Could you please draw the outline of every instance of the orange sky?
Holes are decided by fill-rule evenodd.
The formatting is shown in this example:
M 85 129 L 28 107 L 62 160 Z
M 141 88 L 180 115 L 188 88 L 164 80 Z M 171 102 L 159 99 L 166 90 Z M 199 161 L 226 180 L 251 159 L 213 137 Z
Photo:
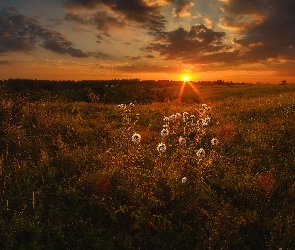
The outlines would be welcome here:
M 0 79 L 15 78 L 52 79 L 65 80 L 129 78 L 182 80 L 184 75 L 188 75 L 191 80 L 221 80 L 239 82 L 261 82 L 278 83 L 284 80 L 295 83 L 295 2 L 288 0 L 239 0 L 120 0 L 27 0 L 1 0 L 0 5 Z

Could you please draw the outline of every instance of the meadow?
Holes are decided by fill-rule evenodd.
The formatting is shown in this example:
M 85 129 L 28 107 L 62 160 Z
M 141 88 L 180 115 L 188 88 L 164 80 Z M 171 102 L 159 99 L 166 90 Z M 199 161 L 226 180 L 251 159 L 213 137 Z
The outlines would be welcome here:
M 0 120 L 1 143 L 0 148 L 0 249 L 246 249 L 295 249 L 294 229 L 295 225 L 295 85 L 264 85 L 234 84 L 229 85 L 205 84 L 191 86 L 187 83 L 180 97 L 181 85 L 154 89 L 150 92 L 135 90 L 123 95 L 124 101 L 114 93 L 97 102 L 79 102 L 57 97 L 46 98 L 41 92 L 39 99 L 25 93 L 13 93 L 1 85 Z M 154 95 L 158 95 L 158 101 L 146 101 Z M 167 98 L 161 101 L 164 93 Z

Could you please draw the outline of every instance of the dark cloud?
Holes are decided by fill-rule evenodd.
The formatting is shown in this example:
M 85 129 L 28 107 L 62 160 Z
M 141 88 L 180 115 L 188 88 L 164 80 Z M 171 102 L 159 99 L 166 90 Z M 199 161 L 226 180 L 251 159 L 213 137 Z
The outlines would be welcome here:
M 97 9 L 102 9 L 109 10 L 109 12 L 103 11 L 98 11 L 94 19 L 92 20 L 96 25 L 98 29 L 105 29 L 111 26 L 125 25 L 123 19 L 119 20 L 115 17 L 112 16 L 112 13 L 124 17 L 124 20 L 142 25 L 142 27 L 152 34 L 156 33 L 164 29 L 166 21 L 164 16 L 160 13 L 160 9 L 159 5 L 149 5 L 146 1 L 142 0 L 100 0 L 67 0 L 65 3 L 66 8 L 70 11 L 77 8 L 85 8 L 90 10 Z M 77 17 L 74 18 L 70 16 L 65 17 L 69 20 L 69 19 L 78 21 Z
M 250 0 L 252 1 L 244 0 L 238 1 L 230 0 L 225 6 L 225 11 L 231 16 L 228 18 L 237 19 L 250 15 L 254 17 L 251 25 L 245 25 L 241 31 L 240 37 L 234 39 L 234 42 L 242 47 L 244 52 L 241 54 L 241 58 L 245 61 L 250 62 L 283 56 L 288 57 L 287 55 L 295 45 L 295 2 L 287 0 L 278 1 L 274 0 Z M 289 57 L 290 60 L 295 60 L 295 57 Z M 257 13 L 257 17 L 252 15 Z M 232 26 L 229 22 L 228 26 Z
M 112 59 L 112 56 L 109 55 L 98 51 L 94 52 L 89 52 L 88 54 L 93 57 L 104 60 L 108 60 Z
M 102 36 L 98 34 L 96 37 L 97 37 L 97 41 L 96 42 L 100 44 L 104 41 L 104 40 L 103 36 Z
M 106 11 L 100 11 L 90 15 L 81 14 L 67 13 L 65 17 L 64 18 L 65 20 L 77 22 L 86 25 L 92 24 L 95 25 L 98 30 L 102 30 L 106 32 L 111 28 L 116 27 L 121 28 L 125 26 L 125 21 L 119 19 L 109 15 Z
M 83 17 L 79 15 L 72 13 L 67 13 L 64 18 L 65 20 L 77 22 L 83 24 L 87 24 L 91 21 L 89 20 L 87 20 Z
M 223 32 L 216 32 L 211 29 L 207 29 L 205 25 L 196 25 L 191 27 L 189 32 L 182 28 L 169 32 L 167 32 L 165 36 L 161 42 L 157 43 L 153 43 L 145 49 L 148 51 L 156 51 L 158 52 L 167 59 L 186 59 L 192 57 L 192 56 L 197 57 L 204 53 L 212 53 L 217 52 L 225 48 L 225 46 L 222 42 L 223 37 L 224 39 L 225 33 Z
M 53 23 L 54 24 L 49 26 L 51 27 L 58 26 L 62 24 L 62 19 L 58 18 L 48 18 L 47 20 Z
M 263 13 L 268 6 L 269 6 L 267 2 L 268 1 L 262 0 L 228 0 L 223 6 L 224 11 L 228 13 L 228 14 L 239 15 L 248 15 L 259 14 Z
M 10 65 L 10 62 L 8 61 L 0 60 L 0 65 Z
M 146 55 L 146 58 L 156 58 L 154 56 L 149 54 L 150 55 Z
M 128 56 L 123 57 L 134 61 L 137 60 L 141 59 L 141 56 L 133 56 L 135 57 Z
M 95 23 L 97 29 L 102 30 L 109 30 L 110 27 L 116 27 L 121 28 L 125 26 L 125 21 L 119 19 L 111 16 L 105 11 L 100 11 L 102 12 L 96 12 L 91 20 L 91 22 Z
M 74 48 L 72 43 L 62 34 L 58 32 L 50 30 L 46 28 L 39 24 L 35 18 L 27 18 L 26 16 L 19 14 L 15 8 L 3 8 L 0 12 L 0 54 L 4 54 L 10 52 L 29 52 L 34 50 L 37 44 L 47 49 L 60 54 L 68 54 L 74 57 L 85 57 L 88 56 L 79 49 Z

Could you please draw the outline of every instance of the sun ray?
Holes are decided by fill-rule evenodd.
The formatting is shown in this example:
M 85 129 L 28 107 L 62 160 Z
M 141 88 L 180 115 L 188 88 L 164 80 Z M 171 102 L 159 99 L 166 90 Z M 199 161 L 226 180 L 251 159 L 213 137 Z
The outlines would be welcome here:
M 186 84 L 185 80 L 182 84 L 178 97 L 176 101 L 176 102 L 180 103 L 181 101 L 182 95 L 183 97 L 184 89 Z
M 190 82 L 188 82 L 193 91 L 199 96 L 200 94 L 199 90 Z

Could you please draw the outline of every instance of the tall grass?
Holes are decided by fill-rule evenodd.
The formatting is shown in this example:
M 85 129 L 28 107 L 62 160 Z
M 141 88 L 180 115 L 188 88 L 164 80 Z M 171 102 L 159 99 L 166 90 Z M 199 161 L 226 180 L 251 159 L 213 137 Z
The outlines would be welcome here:
M 158 103 L 123 106 L 119 108 L 115 105 L 42 101 L 32 102 L 25 96 L 10 95 L 3 90 L 0 109 L 1 159 L 0 206 L 2 216 L 0 220 L 0 249 L 279 249 L 295 249 L 294 234 L 295 213 L 293 208 L 295 175 L 294 170 L 295 140 L 294 133 L 295 89 L 293 85 L 283 86 L 211 86 L 201 85 L 198 95 L 186 88 L 182 103 Z M 205 157 L 199 152 L 204 149 Z M 158 147 L 165 144 L 165 150 Z

